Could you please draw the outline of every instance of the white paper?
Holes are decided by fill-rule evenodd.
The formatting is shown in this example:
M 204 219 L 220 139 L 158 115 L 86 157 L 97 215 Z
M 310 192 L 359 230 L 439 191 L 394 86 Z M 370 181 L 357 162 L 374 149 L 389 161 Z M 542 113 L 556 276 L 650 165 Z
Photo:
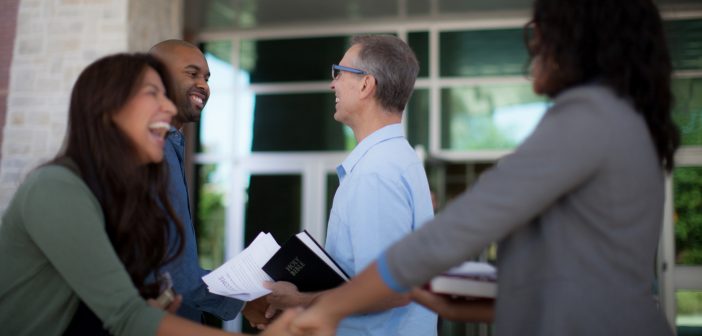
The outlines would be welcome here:
M 234 298 L 245 301 L 252 301 L 271 292 L 262 286 L 264 281 L 274 281 L 262 269 L 263 265 L 267 262 L 280 247 L 271 234 L 261 232 L 248 247 L 236 256 L 225 263 L 202 278 L 204 282 L 208 285 L 208 290 L 212 293 Z

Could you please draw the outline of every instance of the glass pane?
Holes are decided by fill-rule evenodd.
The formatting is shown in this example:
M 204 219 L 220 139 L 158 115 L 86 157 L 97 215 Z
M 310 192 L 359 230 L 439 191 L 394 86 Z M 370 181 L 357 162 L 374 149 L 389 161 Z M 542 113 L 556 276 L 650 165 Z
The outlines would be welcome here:
M 327 174 L 327 190 L 326 197 L 327 202 L 326 205 L 327 223 L 333 203 L 333 199 L 337 189 L 340 183 L 337 174 Z
M 699 210 L 702 209 L 702 167 L 680 167 L 675 169 L 673 173 L 674 207 L 674 223 L 676 258 L 676 263 L 684 265 L 702 265 L 702 212 Z
M 346 1 L 321 1 L 317 0 L 297 1 L 265 0 L 185 0 L 186 10 L 192 10 L 185 17 L 186 26 L 199 31 L 211 29 L 231 29 L 252 28 L 273 26 L 278 27 L 282 24 L 288 24 L 303 23 L 307 24 L 332 22 L 337 23 L 356 22 L 363 20 L 393 17 L 397 16 L 398 8 L 398 1 L 356 0 Z
M 702 335 L 702 291 L 676 291 L 677 313 L 676 319 L 677 333 L 678 336 L 683 336 Z
M 702 70 L 702 19 L 695 19 L 691 20 L 683 20 L 667 21 L 665 24 L 673 65 L 676 70 Z
M 420 68 L 419 70 L 418 77 L 424 78 L 429 76 L 429 32 L 412 32 L 408 34 L 408 44 L 414 52 L 418 60 Z
M 330 93 L 311 93 L 307 94 L 281 94 L 257 95 L 254 111 L 253 134 L 253 143 L 252 150 L 257 151 L 312 151 L 345 150 L 347 146 L 347 135 L 342 124 L 334 120 L 334 95 Z
M 503 0 L 481 1 L 442 0 L 438 0 L 439 7 L 441 14 L 472 13 L 476 12 L 493 11 L 516 10 L 520 10 L 530 12 L 532 1 L 514 0 Z
M 291 236 L 301 231 L 301 214 L 302 200 L 301 183 L 302 179 L 300 175 L 251 175 L 246 206 L 244 239 L 246 247 L 250 244 L 259 232 L 270 232 L 280 245 Z
M 528 56 L 524 46 L 522 29 L 502 29 L 498 30 L 454 31 L 440 33 L 440 76 L 489 76 L 524 75 Z
M 224 263 L 224 256 L 225 250 L 224 241 L 225 235 L 227 186 L 229 185 L 230 165 L 226 164 L 195 165 L 195 172 L 198 182 L 194 197 L 196 204 L 195 224 L 197 236 L 200 265 L 206 269 L 213 269 Z
M 430 0 L 406 0 L 406 10 L 409 15 L 413 15 L 422 16 L 430 14 Z
M 411 97 L 405 112 L 406 113 L 407 135 L 409 143 L 413 146 L 420 145 L 424 146 L 424 150 L 429 150 L 429 89 L 416 89 Z
M 301 81 L 331 81 L 330 66 L 340 61 L 349 45 L 349 38 L 345 36 L 336 36 L 334 37 L 326 37 L 272 40 L 242 41 L 240 50 L 241 68 L 250 74 L 251 83 L 263 83 Z
M 702 145 L 702 78 L 697 78 L 693 79 L 674 79 L 672 83 L 672 88 L 675 101 L 673 112 L 673 117 L 680 129 L 681 135 L 681 143 L 683 146 L 690 145 Z
M 248 246 L 260 232 L 270 232 L 276 240 L 280 244 L 301 230 L 302 191 L 301 187 L 302 179 L 300 175 L 250 175 L 245 211 L 244 246 Z M 248 334 L 258 334 L 259 330 L 252 328 L 247 320 L 242 318 L 241 330 Z
M 530 84 L 496 84 L 442 89 L 442 115 L 441 119 L 442 135 L 442 148 L 454 150 L 513 149 L 533 130 L 547 108 L 546 98 L 535 95 Z
M 231 63 L 231 42 L 226 41 L 203 43 L 203 49 L 211 74 L 209 82 L 210 90 L 210 96 L 201 116 L 197 139 L 197 152 L 223 154 L 229 154 L 235 142 L 234 138 L 237 133 L 231 131 L 236 123 L 234 109 L 240 107 L 244 101 L 236 102 L 234 91 L 234 83 L 236 79 L 234 68 Z

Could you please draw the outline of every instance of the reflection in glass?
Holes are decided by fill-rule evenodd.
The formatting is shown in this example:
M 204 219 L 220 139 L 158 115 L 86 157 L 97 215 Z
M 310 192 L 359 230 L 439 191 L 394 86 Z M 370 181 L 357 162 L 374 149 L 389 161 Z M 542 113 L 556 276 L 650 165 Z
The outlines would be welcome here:
M 442 148 L 453 150 L 474 150 L 511 149 L 516 147 L 533 130 L 545 111 L 548 105 L 545 99 L 534 94 L 530 84 L 496 84 L 443 89 L 441 94 L 442 98 Z
M 673 65 L 675 70 L 702 70 L 702 44 L 699 42 L 702 41 L 702 19 L 692 19 L 688 20 L 674 20 L 665 22 L 666 36 L 668 40 Z
M 699 211 L 702 209 L 702 167 L 679 167 L 674 170 L 673 175 L 674 207 L 674 222 L 676 263 L 684 265 L 702 265 L 702 212 Z
M 333 203 L 333 199 L 340 182 L 337 174 L 328 174 L 326 179 L 327 183 L 326 202 L 327 200 L 326 206 L 326 210 L 327 218 L 326 216 L 325 227 L 328 222 L 330 213 Z
M 423 145 L 425 150 L 429 150 L 429 89 L 416 89 L 412 95 L 405 111 L 405 117 L 407 128 L 407 138 L 412 147 L 419 145 Z
M 453 31 L 440 33 L 440 76 L 503 76 L 507 75 L 516 76 L 524 75 L 528 56 L 523 40 L 523 29 L 499 29 L 497 30 Z
M 259 232 L 270 232 L 280 245 L 291 236 L 301 231 L 301 218 L 302 198 L 301 186 L 302 178 L 298 175 L 251 175 L 246 206 L 244 238 L 245 246 L 250 244 Z
M 333 37 L 323 37 L 288 39 L 264 40 L 246 40 L 241 42 L 240 50 L 241 68 L 250 74 L 251 83 L 267 83 L 305 81 L 325 81 L 330 82 L 329 75 L 329 66 L 339 62 L 349 45 L 349 37 L 343 36 L 335 36 Z
M 198 132 L 196 151 L 202 153 L 218 154 L 224 156 L 233 154 L 244 155 L 250 152 L 251 136 L 251 126 L 254 100 L 252 94 L 239 90 L 235 90 L 235 85 L 243 86 L 247 85 L 249 81 L 247 73 L 241 71 L 235 72 L 230 60 L 231 48 L 231 42 L 213 42 L 204 44 L 205 56 L 212 75 L 208 83 L 211 91 L 210 96 L 201 116 Z
M 677 331 L 677 335 L 681 336 L 692 335 L 698 335 L 702 334 L 702 291 L 676 291 L 677 313 L 676 319 Z
M 419 64 L 419 69 L 418 78 L 425 78 L 429 76 L 429 33 L 425 31 L 423 32 L 412 32 L 408 33 L 408 44 L 414 52 L 418 60 Z
M 685 146 L 694 145 L 702 145 L 702 78 L 674 79 L 672 82 L 672 88 L 675 101 L 673 112 L 673 117 L 680 130 L 681 136 L 681 145 Z
M 268 94 L 256 96 L 255 115 L 253 126 L 253 151 L 320 151 L 343 150 L 347 149 L 347 135 L 342 124 L 334 120 L 334 93 L 304 93 L 302 94 Z M 325 74 L 329 77 L 329 65 Z
M 200 264 L 205 269 L 214 269 L 224 262 L 225 245 L 224 247 L 227 199 L 227 191 L 230 181 L 231 170 L 229 164 L 209 164 L 205 165 L 196 165 L 195 170 L 198 181 L 194 197 L 196 205 L 195 223 Z

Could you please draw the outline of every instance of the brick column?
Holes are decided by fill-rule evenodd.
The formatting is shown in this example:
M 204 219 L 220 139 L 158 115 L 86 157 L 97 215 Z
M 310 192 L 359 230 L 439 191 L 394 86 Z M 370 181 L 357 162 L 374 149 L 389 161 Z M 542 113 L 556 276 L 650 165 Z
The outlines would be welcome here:
M 0 166 L 0 213 L 4 212 L 16 189 L 29 171 L 56 155 L 62 144 L 65 132 L 70 91 L 78 75 L 86 65 L 107 54 L 130 51 L 146 51 L 150 45 L 166 38 L 178 38 L 181 34 L 181 14 L 182 0 L 19 0 L 9 83 L 7 110 L 3 136 Z M 0 17 L 4 19 L 6 5 Z
M 7 106 L 7 97 L 9 90 L 10 67 L 13 51 L 15 36 L 19 0 L 6 0 L 4 4 L 4 8 L 0 13 L 0 148 L 2 144 L 2 136 L 6 118 Z M 0 161 L 2 157 L 0 152 Z

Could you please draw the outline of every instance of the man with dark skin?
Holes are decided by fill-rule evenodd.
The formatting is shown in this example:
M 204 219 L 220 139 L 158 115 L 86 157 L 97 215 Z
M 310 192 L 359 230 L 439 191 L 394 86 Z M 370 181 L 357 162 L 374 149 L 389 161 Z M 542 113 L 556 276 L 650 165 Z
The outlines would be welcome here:
M 157 57 L 165 64 L 170 75 L 175 94 L 175 102 L 177 106 L 177 115 L 172 119 L 171 128 L 167 134 L 163 157 L 169 169 L 169 183 L 168 196 L 176 214 L 184 225 L 184 252 L 176 259 L 167 265 L 164 270 L 170 273 L 175 291 L 183 297 L 182 305 L 178 311 L 178 315 L 200 323 L 204 311 L 224 320 L 230 320 L 235 318 L 239 311 L 249 320 L 252 326 L 256 326 L 268 323 L 263 314 L 268 305 L 264 299 L 256 300 L 245 304 L 238 300 L 210 293 L 201 277 L 210 272 L 201 268 L 198 261 L 196 240 L 184 168 L 185 162 L 184 152 L 185 140 L 182 130 L 185 124 L 199 121 L 201 113 L 208 100 L 210 93 L 208 82 L 210 75 L 208 64 L 203 54 L 196 46 L 181 40 L 166 40 L 153 46 L 149 53 Z M 174 237 L 169 237 L 169 250 L 172 254 L 177 242 Z

